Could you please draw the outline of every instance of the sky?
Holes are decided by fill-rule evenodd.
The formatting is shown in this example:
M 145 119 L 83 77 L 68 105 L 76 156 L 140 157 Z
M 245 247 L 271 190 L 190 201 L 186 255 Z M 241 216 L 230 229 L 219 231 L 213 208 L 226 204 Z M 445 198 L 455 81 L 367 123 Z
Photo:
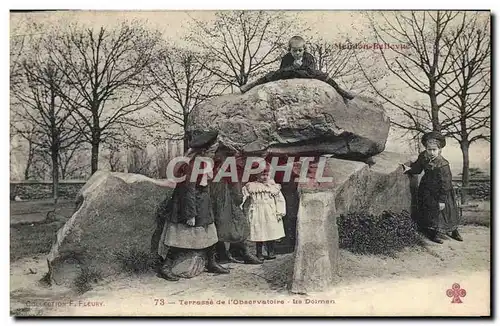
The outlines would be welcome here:
M 178 42 L 187 34 L 189 26 L 193 19 L 204 21 L 211 21 L 214 17 L 215 11 L 61 11 L 59 12 L 17 13 L 11 13 L 11 35 L 21 35 L 26 32 L 21 28 L 16 28 L 20 23 L 28 20 L 46 23 L 52 26 L 60 26 L 64 28 L 69 22 L 78 22 L 92 27 L 109 26 L 114 26 L 125 20 L 139 20 L 151 28 L 157 29 L 163 33 L 165 38 Z M 308 26 L 320 36 L 328 40 L 341 40 L 344 35 L 350 35 L 354 37 L 360 37 L 369 33 L 366 12 L 360 11 L 305 11 L 299 12 L 289 11 L 290 15 L 297 14 L 302 22 Z M 490 168 L 490 143 L 483 142 L 474 144 L 470 150 L 471 167 L 477 167 L 489 172 Z M 457 143 L 450 139 L 447 146 L 443 150 L 443 156 L 449 160 L 454 174 L 460 173 L 462 166 L 462 156 L 461 151 Z M 401 139 L 401 133 L 392 127 L 389 139 L 386 145 L 386 150 L 398 152 L 410 152 L 407 143 Z M 414 96 L 413 92 L 402 89 L 404 96 L 410 99 Z

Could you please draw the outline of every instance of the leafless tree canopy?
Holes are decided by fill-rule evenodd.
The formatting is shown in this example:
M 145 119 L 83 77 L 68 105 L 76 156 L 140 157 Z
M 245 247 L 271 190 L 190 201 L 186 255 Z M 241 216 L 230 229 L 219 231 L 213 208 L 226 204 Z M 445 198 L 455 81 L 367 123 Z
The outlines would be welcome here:
M 58 35 L 58 41 L 54 42 L 51 59 L 54 65 L 61 68 L 69 85 L 78 92 L 78 100 L 61 90 L 60 95 L 70 103 L 76 109 L 74 113 L 82 122 L 81 127 L 87 140 L 92 146 L 92 172 L 97 171 L 99 144 L 117 128 L 124 125 L 135 126 L 139 125 L 133 114 L 148 106 L 154 99 L 145 94 L 150 85 L 150 80 L 146 75 L 149 66 L 154 61 L 160 34 L 151 32 L 136 24 L 123 23 L 119 28 L 109 30 L 103 27 L 99 29 L 84 29 L 77 26 L 70 27 L 68 32 Z
M 308 42 L 307 49 L 315 58 L 317 69 L 326 73 L 332 78 L 343 85 L 346 89 L 353 90 L 358 94 L 366 92 L 370 88 L 367 79 L 363 77 L 363 72 L 360 66 L 364 66 L 369 76 L 371 82 L 375 83 L 384 77 L 384 73 L 374 67 L 370 51 L 359 51 L 354 47 L 344 46 L 350 42 L 341 42 L 341 40 L 333 41 L 327 40 L 323 38 L 314 37 Z
M 446 40 L 445 45 L 449 53 L 453 74 L 444 78 L 452 80 L 445 92 L 446 96 L 450 99 L 442 113 L 444 117 L 441 122 L 446 135 L 455 138 L 459 143 L 466 142 L 471 143 L 481 139 L 490 141 L 489 131 L 491 114 L 490 110 L 491 104 L 491 64 L 490 60 L 491 56 L 490 27 L 489 21 L 479 20 L 477 16 L 471 15 L 467 20 L 465 28 L 454 43 L 452 38 Z
M 196 106 L 213 97 L 221 94 L 227 87 L 222 84 L 213 71 L 209 68 L 212 64 L 210 57 L 205 56 L 198 52 L 177 47 L 166 44 L 159 54 L 156 63 L 150 67 L 150 73 L 154 81 L 151 87 L 152 96 L 155 98 L 154 105 L 161 117 L 173 124 L 180 126 L 183 131 L 186 128 L 189 115 Z M 170 134 L 170 138 L 182 138 L 186 139 L 184 134 Z
M 128 150 L 127 161 L 127 170 L 129 173 L 133 173 L 145 175 L 151 177 L 155 176 L 156 172 L 152 166 L 152 160 L 145 149 L 141 148 L 132 148 Z
M 32 43 L 37 43 L 36 41 L 43 33 L 40 28 L 40 26 L 24 19 L 16 25 L 11 26 L 10 35 L 10 82 L 11 86 L 15 85 L 19 82 L 21 82 L 22 74 L 22 61 L 25 53 L 30 52 Z M 24 28 L 29 31 L 23 31 Z
M 64 72 L 50 61 L 50 54 L 46 51 L 50 46 L 49 39 L 39 39 L 36 43 L 32 41 L 30 54 L 24 56 L 21 62 L 20 76 L 15 84 L 11 85 L 11 93 L 14 98 L 15 118 L 12 124 L 15 131 L 29 143 L 27 171 L 31 168 L 36 151 L 46 153 L 51 160 L 52 172 L 52 178 L 54 182 L 53 196 L 56 201 L 58 194 L 57 186 L 59 178 L 60 159 L 64 152 L 70 149 L 76 150 L 81 143 L 81 131 L 71 120 L 73 109 L 70 103 L 60 96 L 60 90 L 64 90 L 67 94 L 71 94 Z
M 403 121 L 392 120 L 394 124 L 412 134 L 415 139 L 430 129 L 442 132 L 446 136 L 454 138 L 460 145 L 463 158 L 462 183 L 466 188 L 469 183 L 469 148 L 471 143 L 480 140 L 490 140 L 490 116 L 491 42 L 489 18 L 476 12 L 465 12 L 438 11 L 426 12 L 396 13 L 392 15 L 383 15 L 385 24 L 380 24 L 373 18 L 371 22 L 376 38 L 384 42 L 401 42 L 409 45 L 408 49 L 401 50 L 379 51 L 387 68 L 398 80 L 415 93 L 427 98 L 427 102 L 414 101 L 412 105 L 400 99 L 392 98 L 371 83 L 377 94 L 398 110 L 405 117 Z
M 286 53 L 288 38 L 300 34 L 308 41 L 307 49 L 316 59 L 317 68 L 327 73 L 344 87 L 358 93 L 368 93 L 385 103 L 390 113 L 393 125 L 407 132 L 416 145 L 422 133 L 432 130 L 440 131 L 460 143 L 464 160 L 464 171 L 468 169 L 468 148 L 474 141 L 490 139 L 491 53 L 490 23 L 488 17 L 477 12 L 434 11 L 372 12 L 366 15 L 372 35 L 356 36 L 366 43 L 401 45 L 368 50 L 342 46 L 350 43 L 348 34 L 334 40 L 312 35 L 298 16 L 284 12 L 262 11 L 220 11 L 210 23 L 194 20 L 187 37 L 189 48 L 164 39 L 164 35 L 140 22 L 124 22 L 116 27 L 87 28 L 81 25 L 55 26 L 38 25 L 27 20 L 22 22 L 23 28 L 11 30 L 10 69 L 12 118 L 11 123 L 11 139 L 21 137 L 26 141 L 27 158 L 26 177 L 31 177 L 52 166 L 52 178 L 83 175 L 80 154 L 83 148 L 90 150 L 91 172 L 97 171 L 101 147 L 110 169 L 116 171 L 132 170 L 139 173 L 163 175 L 164 166 L 172 153 L 164 144 L 168 139 L 187 143 L 186 127 L 192 110 L 207 100 L 247 83 L 251 79 L 278 68 L 280 58 Z M 149 157 L 146 152 L 156 148 L 156 156 Z M 469 172 L 463 172 L 465 180 Z
M 445 44 L 450 55 L 453 74 L 448 77 L 452 81 L 445 93 L 451 99 L 442 110 L 442 114 L 445 118 L 441 121 L 443 131 L 447 136 L 452 137 L 459 143 L 463 154 L 462 183 L 464 187 L 468 187 L 470 170 L 469 157 L 469 148 L 471 144 L 479 140 L 490 141 L 491 99 L 491 41 L 489 21 L 480 20 L 477 15 L 469 15 L 466 25 L 454 43 L 448 40 Z M 467 200 L 464 196 L 463 201 Z
M 371 25 L 377 42 L 391 44 L 403 44 L 408 46 L 404 48 L 395 47 L 388 49 L 380 49 L 380 55 L 386 67 L 403 85 L 429 100 L 424 106 L 416 106 L 401 99 L 391 98 L 388 94 L 381 91 L 374 85 L 377 95 L 398 109 L 406 117 L 406 122 L 393 121 L 400 128 L 424 132 L 429 129 L 427 122 L 431 123 L 433 130 L 441 130 L 439 115 L 440 109 L 449 102 L 450 98 L 445 97 L 445 92 L 453 81 L 445 78 L 454 73 L 449 52 L 443 51 L 445 41 L 451 44 L 455 44 L 465 25 L 465 12 L 442 11 L 424 12 L 410 12 L 380 13 L 377 19 L 371 16 Z M 454 37 L 449 37 L 447 32 L 458 23 L 459 27 Z M 415 112 L 419 112 L 425 117 L 424 121 L 416 119 Z
M 249 78 L 257 76 L 272 69 L 276 69 L 281 56 L 290 37 L 305 31 L 301 26 L 298 19 L 289 18 L 282 12 L 250 11 L 225 11 L 216 13 L 216 18 L 213 23 L 207 24 L 194 20 L 194 29 L 189 39 L 195 45 L 206 52 L 214 64 L 210 66 L 212 72 L 218 76 L 222 81 L 230 85 L 241 86 L 247 83 Z

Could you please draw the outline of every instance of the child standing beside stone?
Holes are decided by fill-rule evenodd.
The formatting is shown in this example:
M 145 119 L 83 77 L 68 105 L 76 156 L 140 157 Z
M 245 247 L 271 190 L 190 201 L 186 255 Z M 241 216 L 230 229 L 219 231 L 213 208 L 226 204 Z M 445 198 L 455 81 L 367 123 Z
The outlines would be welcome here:
M 256 243 L 256 254 L 259 260 L 263 261 L 265 258 L 270 259 L 275 259 L 275 240 L 285 237 L 283 218 L 286 213 L 286 205 L 284 197 L 281 191 L 281 185 L 274 182 L 274 180 L 270 179 L 268 169 L 259 175 L 257 181 L 247 183 L 242 189 L 243 199 L 241 206 L 248 218 L 250 223 L 250 236 L 248 240 Z M 265 243 L 267 251 L 267 257 L 263 257 L 263 249 Z
M 220 265 L 216 259 L 216 245 L 218 239 L 209 188 L 210 188 L 209 180 L 211 176 L 207 173 L 198 176 L 196 180 L 191 180 L 195 155 L 193 154 L 189 163 L 183 165 L 180 172 L 185 176 L 185 180 L 177 184 L 175 189 L 164 210 L 160 212 L 165 220 L 158 247 L 158 253 L 164 260 L 159 270 L 158 276 L 170 281 L 176 281 L 180 278 L 172 272 L 173 259 L 177 254 L 191 250 L 205 250 L 208 256 L 207 267 L 208 272 L 220 274 L 228 274 L 229 270 Z M 199 270 L 198 266 L 192 265 L 192 270 Z M 205 151 L 198 155 L 206 155 Z M 206 168 L 202 163 L 201 168 Z M 192 271 L 193 275 L 197 273 Z
M 410 167 L 403 165 L 404 173 L 415 174 L 419 174 L 424 170 L 424 175 L 421 180 L 418 189 L 418 196 L 417 200 L 418 210 L 418 217 L 417 221 L 421 229 L 427 232 L 431 240 L 437 243 L 444 243 L 439 237 L 440 234 L 446 234 L 450 237 L 458 241 L 464 241 L 458 231 L 458 227 L 460 223 L 459 218 L 458 210 L 452 183 L 452 177 L 449 162 L 441 156 L 441 150 L 446 144 L 445 137 L 439 133 L 434 131 L 425 134 L 422 138 L 422 143 L 427 149 L 421 153 L 416 161 L 412 163 Z

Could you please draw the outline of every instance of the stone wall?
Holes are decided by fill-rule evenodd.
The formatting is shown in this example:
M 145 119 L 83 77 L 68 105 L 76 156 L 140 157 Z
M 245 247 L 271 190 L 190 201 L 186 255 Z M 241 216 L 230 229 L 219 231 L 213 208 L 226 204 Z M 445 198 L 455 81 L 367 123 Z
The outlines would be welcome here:
M 468 198 L 472 200 L 477 200 L 484 201 L 491 200 L 491 179 L 473 179 L 470 180 L 468 189 L 466 191 Z M 454 179 L 453 182 L 454 187 L 460 187 L 462 183 L 460 179 Z
M 24 181 L 26 182 L 10 182 L 10 199 L 14 200 L 15 196 L 19 196 L 23 200 L 37 200 L 48 199 L 52 198 L 52 182 L 40 182 L 38 181 L 30 182 Z M 78 193 L 85 183 L 85 181 L 73 182 L 64 182 L 64 181 L 59 184 L 59 198 L 64 199 L 74 199 Z

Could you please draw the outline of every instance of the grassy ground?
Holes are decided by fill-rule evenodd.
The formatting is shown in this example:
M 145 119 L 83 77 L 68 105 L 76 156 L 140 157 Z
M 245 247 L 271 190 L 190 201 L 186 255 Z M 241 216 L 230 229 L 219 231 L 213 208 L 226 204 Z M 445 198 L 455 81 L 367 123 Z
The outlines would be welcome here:
M 462 216 L 462 225 L 477 225 L 481 226 L 490 227 L 492 215 L 491 217 L 491 205 L 490 201 L 474 201 L 469 204 L 473 205 L 477 205 L 477 207 L 471 207 L 464 210 Z
M 75 206 L 74 201 L 65 200 L 58 203 L 57 211 L 55 220 L 49 222 L 45 222 L 48 212 L 54 209 L 52 201 L 46 200 L 39 201 L 11 202 L 10 207 L 10 256 L 11 260 L 16 260 L 24 257 L 48 253 L 58 229 L 63 226 L 65 222 L 72 214 Z
M 65 223 L 61 221 L 55 221 L 57 222 L 38 224 L 25 224 L 11 225 L 10 230 L 10 260 L 16 260 L 25 257 L 41 254 L 45 254 L 49 252 L 53 241 L 54 241 L 57 230 Z
M 36 201 L 10 202 L 10 223 L 13 224 L 23 223 L 40 222 L 44 220 L 47 216 L 47 213 L 54 210 L 54 203 L 50 200 L 40 200 Z M 63 219 L 71 216 L 75 208 L 75 204 L 74 200 L 59 200 L 57 207 L 57 215 Z

